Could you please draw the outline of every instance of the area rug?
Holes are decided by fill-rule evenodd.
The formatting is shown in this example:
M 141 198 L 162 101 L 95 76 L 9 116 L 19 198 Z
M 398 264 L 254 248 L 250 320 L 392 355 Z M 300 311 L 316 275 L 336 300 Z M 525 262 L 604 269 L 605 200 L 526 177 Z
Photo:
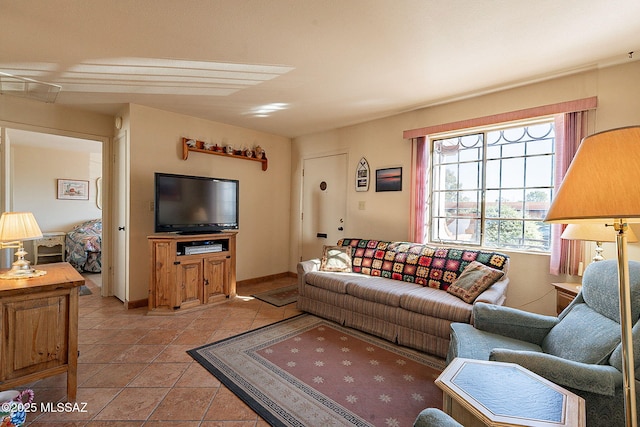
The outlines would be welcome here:
M 292 318 L 188 351 L 190 355 L 247 404 L 272 426 L 371 426 L 390 427 L 411 426 L 420 411 L 428 407 L 442 408 L 442 393 L 434 383 L 444 366 L 443 361 L 307 314 L 303 314 Z
M 289 286 L 251 295 L 255 298 L 263 301 L 278 307 L 293 303 L 297 301 L 298 293 L 298 285 Z

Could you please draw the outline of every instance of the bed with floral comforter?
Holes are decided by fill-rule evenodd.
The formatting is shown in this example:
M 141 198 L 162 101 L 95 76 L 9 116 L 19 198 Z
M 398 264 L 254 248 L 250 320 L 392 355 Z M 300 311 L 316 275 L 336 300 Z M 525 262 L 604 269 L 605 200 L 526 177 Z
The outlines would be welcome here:
M 82 273 L 84 271 L 97 273 L 101 272 L 101 255 L 102 219 L 96 219 L 84 222 L 74 227 L 71 231 L 67 233 L 65 241 L 66 249 L 66 260 L 75 268 Z

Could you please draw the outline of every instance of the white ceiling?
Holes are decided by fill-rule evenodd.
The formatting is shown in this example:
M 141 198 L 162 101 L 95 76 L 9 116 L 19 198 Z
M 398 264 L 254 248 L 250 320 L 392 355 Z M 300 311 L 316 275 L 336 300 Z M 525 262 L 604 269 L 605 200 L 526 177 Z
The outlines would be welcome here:
M 135 103 L 290 137 L 335 128 L 443 102 L 584 70 L 629 61 L 628 52 L 638 50 L 633 60 L 640 56 L 640 0 L 163 0 L 0 0 L 0 71 L 62 86 L 55 103 L 114 115 L 123 104 Z

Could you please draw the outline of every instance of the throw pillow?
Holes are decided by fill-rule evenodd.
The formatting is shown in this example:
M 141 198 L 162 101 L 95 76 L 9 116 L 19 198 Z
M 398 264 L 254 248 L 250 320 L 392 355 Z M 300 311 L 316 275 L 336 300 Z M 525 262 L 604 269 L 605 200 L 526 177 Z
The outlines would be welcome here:
M 352 248 L 349 246 L 325 246 L 323 248 L 323 253 L 321 261 L 320 271 L 343 272 L 352 272 Z
M 502 271 L 494 269 L 474 260 L 466 267 L 460 275 L 447 289 L 448 292 L 460 298 L 467 303 L 472 303 L 485 290 L 505 275 Z

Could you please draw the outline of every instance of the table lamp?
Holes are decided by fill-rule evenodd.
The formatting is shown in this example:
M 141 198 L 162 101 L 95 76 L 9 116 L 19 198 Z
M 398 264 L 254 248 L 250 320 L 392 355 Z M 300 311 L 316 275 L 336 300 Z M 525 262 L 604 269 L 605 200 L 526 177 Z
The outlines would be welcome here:
M 602 254 L 603 250 L 602 245 L 603 242 L 615 242 L 617 233 L 614 227 L 608 226 L 604 224 L 598 224 L 584 223 L 582 224 L 569 224 L 562 233 L 561 238 L 567 240 L 579 240 L 596 242 L 595 255 L 592 259 L 593 262 L 604 260 Z M 627 234 L 627 242 L 630 243 L 637 242 L 638 240 L 632 229 L 628 227 Z
M 42 233 L 32 213 L 28 212 L 4 212 L 0 218 L 0 248 L 11 248 L 18 249 L 15 254 L 17 259 L 12 265 L 10 270 L 0 275 L 0 279 L 17 279 L 26 278 L 44 275 L 45 271 L 33 269 L 28 261 L 24 258 L 27 253 L 24 249 L 23 245 L 23 241 L 36 239 L 42 237 Z
M 626 426 L 637 426 L 637 419 L 633 344 L 628 260 L 627 255 L 628 224 L 640 222 L 640 155 L 640 125 L 606 131 L 594 134 L 584 138 L 557 192 L 544 221 L 559 223 L 587 223 L 613 226 L 616 233 L 622 354 L 622 362 L 625 416 Z

